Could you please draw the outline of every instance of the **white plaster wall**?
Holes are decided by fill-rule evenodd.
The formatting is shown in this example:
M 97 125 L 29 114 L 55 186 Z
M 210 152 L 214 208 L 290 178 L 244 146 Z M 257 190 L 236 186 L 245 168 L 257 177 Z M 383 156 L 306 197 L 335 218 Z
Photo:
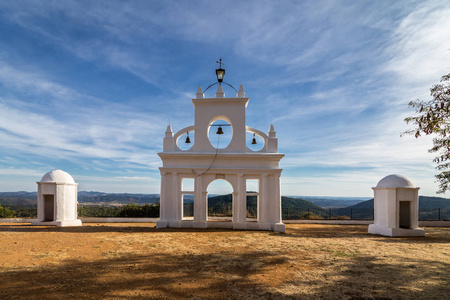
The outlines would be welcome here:
M 211 144 L 208 137 L 209 125 L 216 120 L 223 119 L 230 123 L 233 133 L 232 139 L 226 149 L 220 149 L 224 152 L 245 152 L 246 150 L 245 136 L 246 130 L 246 126 L 245 109 L 248 103 L 248 98 L 209 98 L 205 99 L 192 99 L 195 111 L 195 143 L 192 148 L 192 151 L 197 152 L 214 152 L 215 148 Z
M 65 198 L 63 206 L 64 206 L 63 219 L 66 220 L 73 220 L 77 219 L 77 186 L 73 185 L 64 185 L 64 193 Z

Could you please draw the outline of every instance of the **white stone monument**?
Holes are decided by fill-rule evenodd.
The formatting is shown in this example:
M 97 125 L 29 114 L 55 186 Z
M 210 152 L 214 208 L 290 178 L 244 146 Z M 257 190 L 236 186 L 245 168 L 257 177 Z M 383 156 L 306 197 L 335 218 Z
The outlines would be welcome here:
M 265 230 L 285 232 L 285 224 L 282 223 L 281 214 L 280 175 L 279 161 L 285 156 L 279 153 L 276 135 L 273 125 L 270 125 L 268 134 L 246 125 L 246 108 L 250 99 L 246 97 L 242 84 L 236 97 L 226 98 L 218 74 L 219 84 L 216 94 L 216 98 L 204 98 L 203 89 L 199 86 L 195 97 L 192 101 L 195 112 L 195 124 L 184 128 L 173 134 L 170 124 L 165 133 L 163 152 L 158 153 L 164 165 L 160 168 L 161 178 L 160 209 L 160 219 L 157 223 L 157 227 L 223 228 Z M 232 222 L 221 222 L 208 220 L 208 186 L 217 179 L 222 179 L 228 182 L 232 187 Z M 222 120 L 229 124 L 222 130 L 231 130 L 232 136 L 228 146 L 222 149 L 216 149 L 215 143 L 210 142 L 210 130 L 214 122 Z M 252 221 L 247 218 L 246 196 L 257 196 L 257 219 Z M 183 195 L 194 195 L 193 214 L 193 219 L 183 218 Z M 178 140 L 187 133 L 191 133 L 191 137 L 195 137 L 192 147 L 188 150 L 183 151 L 178 145 Z M 258 136 L 262 141 L 263 145 L 261 149 L 253 152 L 246 144 L 248 136 Z M 257 182 L 259 187 L 257 192 L 251 192 L 247 189 L 248 181 Z M 193 181 L 194 188 L 188 191 L 182 186 L 185 179 Z M 212 135 L 216 137 L 215 131 Z
M 414 186 L 410 180 L 403 176 L 399 175 L 389 175 L 380 180 L 376 187 L 372 188 L 374 191 L 374 224 L 369 225 L 368 233 L 395 237 L 406 236 L 425 236 L 424 230 L 418 227 L 418 212 L 419 208 L 418 191 L 420 188 Z
M 37 213 L 37 221 L 32 221 L 32 225 L 44 225 L 67 226 L 81 226 L 82 224 L 81 220 L 77 219 L 77 191 L 78 183 L 75 182 L 71 175 L 61 170 L 54 170 L 47 173 L 42 177 L 41 181 L 37 182 L 38 186 Z

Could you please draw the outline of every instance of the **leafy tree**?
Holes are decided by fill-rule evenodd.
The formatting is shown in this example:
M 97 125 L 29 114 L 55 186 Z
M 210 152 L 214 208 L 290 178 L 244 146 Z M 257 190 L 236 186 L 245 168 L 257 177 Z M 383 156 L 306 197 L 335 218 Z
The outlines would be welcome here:
M 450 155 L 450 74 L 441 77 L 441 83 L 435 85 L 430 89 L 431 95 L 433 99 L 427 102 L 419 100 L 409 102 L 410 107 L 414 108 L 416 112 L 416 116 L 405 118 L 406 123 L 412 124 L 416 127 L 404 133 L 413 134 L 417 138 L 423 135 L 434 135 L 433 146 L 428 152 L 437 154 L 433 161 L 437 164 L 437 169 L 442 172 L 436 176 L 439 183 L 439 188 L 438 193 L 443 193 L 450 188 Z
M 10 218 L 15 217 L 14 211 L 11 211 L 8 207 L 4 207 L 0 206 L 0 218 Z

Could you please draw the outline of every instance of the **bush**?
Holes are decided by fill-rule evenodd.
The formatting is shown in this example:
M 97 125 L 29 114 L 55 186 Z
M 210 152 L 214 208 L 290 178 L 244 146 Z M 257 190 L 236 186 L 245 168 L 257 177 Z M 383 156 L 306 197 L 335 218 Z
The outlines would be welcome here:
M 10 210 L 8 207 L 4 207 L 4 209 L 1 205 L 0 208 L 0 218 L 10 218 L 15 217 L 14 211 Z
M 302 217 L 303 219 L 307 219 L 320 220 L 324 218 L 311 212 L 309 212 L 305 213 Z

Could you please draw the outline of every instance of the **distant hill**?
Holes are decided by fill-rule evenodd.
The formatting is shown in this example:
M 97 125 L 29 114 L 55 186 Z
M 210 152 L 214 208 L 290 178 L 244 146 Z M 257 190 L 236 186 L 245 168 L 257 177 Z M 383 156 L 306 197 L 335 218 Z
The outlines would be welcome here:
M 420 196 L 419 197 L 419 209 L 423 210 L 428 209 L 435 209 L 439 208 L 444 209 L 449 209 L 450 207 L 450 199 L 438 197 Z M 374 208 L 374 200 L 372 199 L 357 204 L 352 206 L 347 207 L 347 209 L 349 208 L 360 209 Z
M 324 218 L 342 216 L 346 216 L 354 218 L 369 219 L 373 216 L 373 199 L 360 202 L 361 198 L 323 197 L 310 197 L 306 200 L 299 197 L 288 197 L 282 196 L 282 213 L 283 219 L 297 219 L 305 216 L 308 212 Z M 112 205 L 133 204 L 143 205 L 147 203 L 152 204 L 159 202 L 159 194 L 106 193 L 91 191 L 80 191 L 78 194 L 78 202 L 82 205 L 104 205 L 108 206 Z M 12 209 L 27 208 L 36 208 L 37 204 L 37 192 L 30 192 L 21 191 L 19 192 L 0 192 L 0 205 L 8 207 Z M 231 215 L 232 196 L 230 195 L 209 195 L 208 208 L 213 214 L 222 215 Z M 425 210 L 450 209 L 450 199 L 439 197 L 435 197 L 419 196 L 419 209 L 423 211 Z M 248 217 L 256 216 L 257 210 L 256 196 L 249 196 L 247 203 Z M 193 195 L 185 195 L 184 211 L 193 214 Z M 346 203 L 346 207 L 341 207 Z M 333 207 L 333 209 L 328 209 L 328 207 Z M 353 205 L 354 202 L 359 202 Z
M 5 206 L 7 206 L 14 209 L 20 207 L 26 207 L 28 208 L 37 207 L 37 192 L 29 192 L 22 191 L 18 192 L 0 192 L 0 205 Z
M 282 196 L 282 213 L 283 219 L 297 219 L 304 216 L 306 213 L 310 213 L 324 217 L 328 215 L 328 211 L 310 202 L 303 199 L 298 199 Z M 232 197 L 231 193 L 226 195 L 216 196 L 208 198 L 208 209 L 210 214 L 213 214 L 227 216 L 231 216 L 232 204 Z M 247 200 L 247 205 L 248 217 L 256 217 L 257 211 L 257 205 L 256 196 L 249 196 Z
M 297 198 L 286 197 L 282 196 L 282 219 L 298 219 L 302 217 L 307 213 L 311 213 L 321 217 L 325 217 L 328 216 L 328 211 L 319 206 L 308 201 L 303 199 Z
M 111 193 L 89 192 L 84 192 L 82 191 L 78 193 L 78 202 L 81 204 L 89 204 L 93 205 L 98 204 L 108 205 L 113 204 L 126 204 L 130 203 L 142 205 L 148 203 L 157 203 L 159 200 L 159 194 L 143 194 L 121 193 Z
M 444 210 L 445 209 L 450 209 L 450 199 L 438 197 L 419 196 L 419 219 L 423 220 L 430 219 L 436 219 L 440 218 L 438 215 L 438 209 Z M 372 199 L 345 208 L 341 208 L 333 211 L 334 214 L 341 216 L 343 215 L 350 216 L 354 219 L 368 219 L 373 218 L 374 200 Z M 441 218 L 445 215 L 443 210 Z M 449 213 L 447 212 L 445 216 Z
M 434 209 L 438 208 L 445 209 L 449 209 L 450 207 L 450 199 L 445 198 L 437 197 L 419 196 L 419 209 Z
M 142 205 L 148 203 L 157 203 L 159 200 L 159 194 L 141 194 L 121 193 L 119 194 L 113 193 L 89 192 L 81 191 L 78 194 L 78 203 L 86 205 L 100 205 L 123 204 L 128 204 L 130 203 Z M 0 195 L 0 205 L 12 207 L 37 207 L 37 192 L 2 192 Z

